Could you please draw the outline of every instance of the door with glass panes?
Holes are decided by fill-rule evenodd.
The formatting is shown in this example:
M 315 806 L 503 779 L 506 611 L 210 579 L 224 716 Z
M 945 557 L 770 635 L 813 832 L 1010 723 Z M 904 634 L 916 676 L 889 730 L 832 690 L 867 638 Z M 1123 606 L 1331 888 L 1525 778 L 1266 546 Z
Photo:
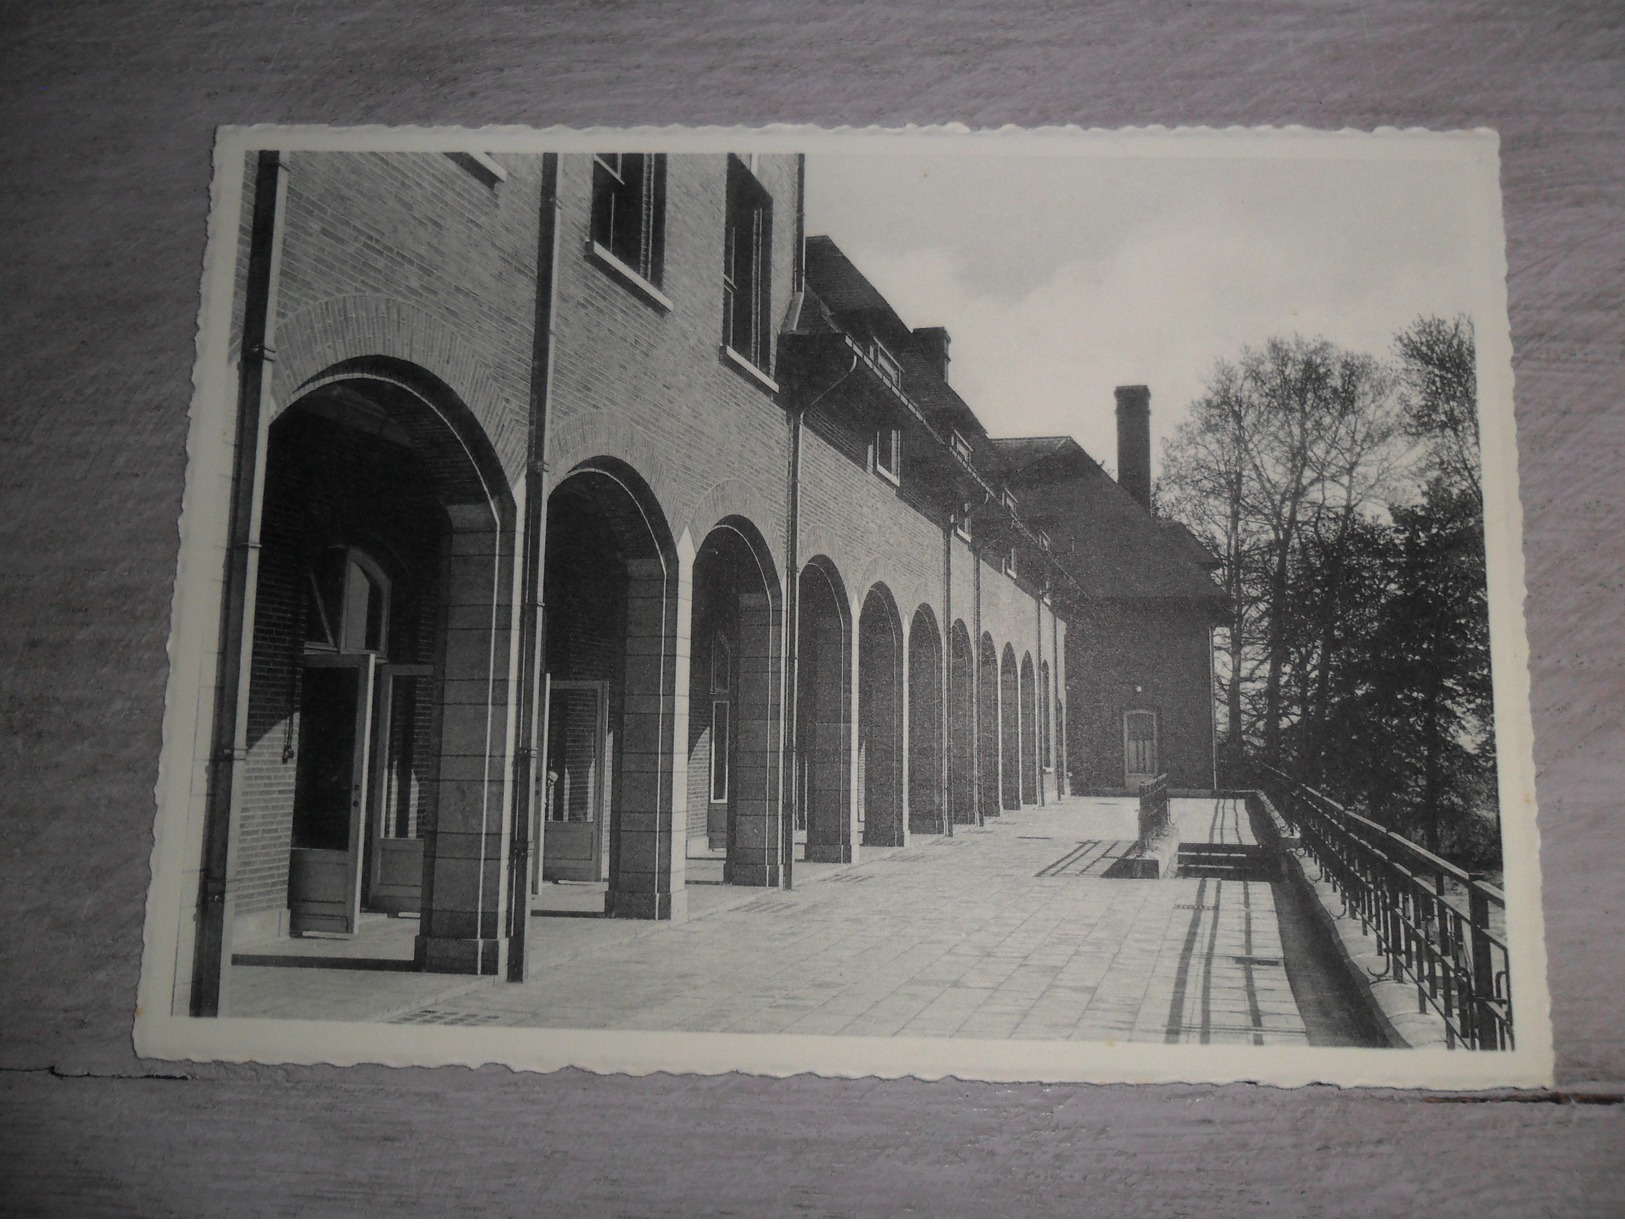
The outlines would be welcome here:
M 550 680 L 547 693 L 546 722 L 547 745 L 543 808 L 546 825 L 542 833 L 541 880 L 556 882 L 597 882 L 607 877 L 611 742 L 609 719 L 609 684 L 594 680 Z
M 423 816 L 433 789 L 431 766 L 432 667 L 390 663 L 385 656 L 390 638 L 390 584 L 379 567 L 356 548 L 331 548 L 313 559 L 307 574 L 304 639 L 300 670 L 288 894 L 291 933 L 354 934 L 362 906 L 394 913 L 418 911 L 421 893 Z
M 1132 791 L 1155 778 L 1158 772 L 1158 729 L 1156 712 L 1147 710 L 1135 710 L 1124 713 L 1123 729 L 1125 760 L 1125 786 Z

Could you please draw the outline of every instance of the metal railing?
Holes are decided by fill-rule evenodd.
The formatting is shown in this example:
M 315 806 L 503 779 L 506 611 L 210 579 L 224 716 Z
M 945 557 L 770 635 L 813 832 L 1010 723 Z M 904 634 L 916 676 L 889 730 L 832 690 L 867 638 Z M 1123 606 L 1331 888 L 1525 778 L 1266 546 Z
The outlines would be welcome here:
M 1138 853 L 1148 853 L 1153 842 L 1170 827 L 1168 779 L 1164 772 L 1139 786 L 1138 831 L 1139 837 L 1133 852 Z
M 1448 1046 L 1499 1050 L 1513 1048 L 1513 1008 L 1505 931 L 1505 895 L 1482 876 L 1462 869 L 1273 768 L 1265 765 L 1266 785 L 1280 814 L 1299 831 L 1302 845 L 1342 899 L 1346 911 L 1357 917 L 1387 960 L 1387 975 L 1397 981 L 1409 980 L 1416 985 L 1419 1013 L 1436 1012 L 1444 1022 Z

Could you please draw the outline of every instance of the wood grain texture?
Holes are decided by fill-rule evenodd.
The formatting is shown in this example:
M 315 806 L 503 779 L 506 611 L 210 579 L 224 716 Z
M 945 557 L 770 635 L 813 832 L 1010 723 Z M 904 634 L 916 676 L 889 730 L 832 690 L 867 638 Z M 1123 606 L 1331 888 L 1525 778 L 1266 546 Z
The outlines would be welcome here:
M 1502 140 L 1549 951 L 1560 1082 L 1572 1088 L 1625 1089 L 1625 818 L 1625 649 L 1620 608 L 1625 541 L 1625 414 L 1619 406 L 1625 351 L 1625 10 L 1615 3 L 1109 3 L 1094 5 L 697 3 L 488 7 L 464 2 L 14 3 L 1 10 L 1 300 L 0 497 L 1 927 L 0 1122 L 3 1204 L 28 1211 L 315 1212 L 1586 1213 L 1625 1207 L 1625 1107 L 1521 1103 L 1433 1104 L 1399 1094 L 1324 1090 L 1056 1088 L 962 1084 L 514 1076 L 508 1072 L 194 1068 L 187 1072 L 134 1059 L 128 1034 L 139 960 L 212 131 L 220 122 L 657 123 L 1279 124 L 1498 128 Z

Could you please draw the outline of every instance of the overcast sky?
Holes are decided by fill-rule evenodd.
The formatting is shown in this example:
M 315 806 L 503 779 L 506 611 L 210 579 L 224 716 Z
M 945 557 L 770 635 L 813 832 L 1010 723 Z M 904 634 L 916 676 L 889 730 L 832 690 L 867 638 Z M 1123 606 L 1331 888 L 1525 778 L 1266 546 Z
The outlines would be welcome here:
M 1387 356 L 1394 334 L 1421 313 L 1454 314 L 1471 308 L 1470 203 L 1458 166 L 1428 161 L 1037 157 L 810 153 L 807 158 L 807 233 L 830 235 L 911 326 L 942 325 L 952 334 L 950 380 L 995 436 L 1068 433 L 1115 471 L 1114 386 L 1142 382 L 1151 387 L 1155 454 L 1185 414 L 1213 363 L 1278 333 L 1323 336 L 1343 346 Z

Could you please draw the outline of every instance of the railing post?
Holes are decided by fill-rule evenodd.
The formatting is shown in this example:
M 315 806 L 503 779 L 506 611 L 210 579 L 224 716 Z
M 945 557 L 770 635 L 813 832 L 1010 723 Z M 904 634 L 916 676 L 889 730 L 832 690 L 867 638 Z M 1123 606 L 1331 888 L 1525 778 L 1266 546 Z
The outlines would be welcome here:
M 1468 889 L 1471 948 L 1471 991 L 1475 1037 L 1471 1045 L 1476 1048 L 1502 1048 L 1502 1043 L 1493 1006 L 1495 982 L 1492 950 L 1489 933 L 1489 899 L 1479 886 L 1485 877 L 1482 873 L 1471 873 L 1469 877 Z

